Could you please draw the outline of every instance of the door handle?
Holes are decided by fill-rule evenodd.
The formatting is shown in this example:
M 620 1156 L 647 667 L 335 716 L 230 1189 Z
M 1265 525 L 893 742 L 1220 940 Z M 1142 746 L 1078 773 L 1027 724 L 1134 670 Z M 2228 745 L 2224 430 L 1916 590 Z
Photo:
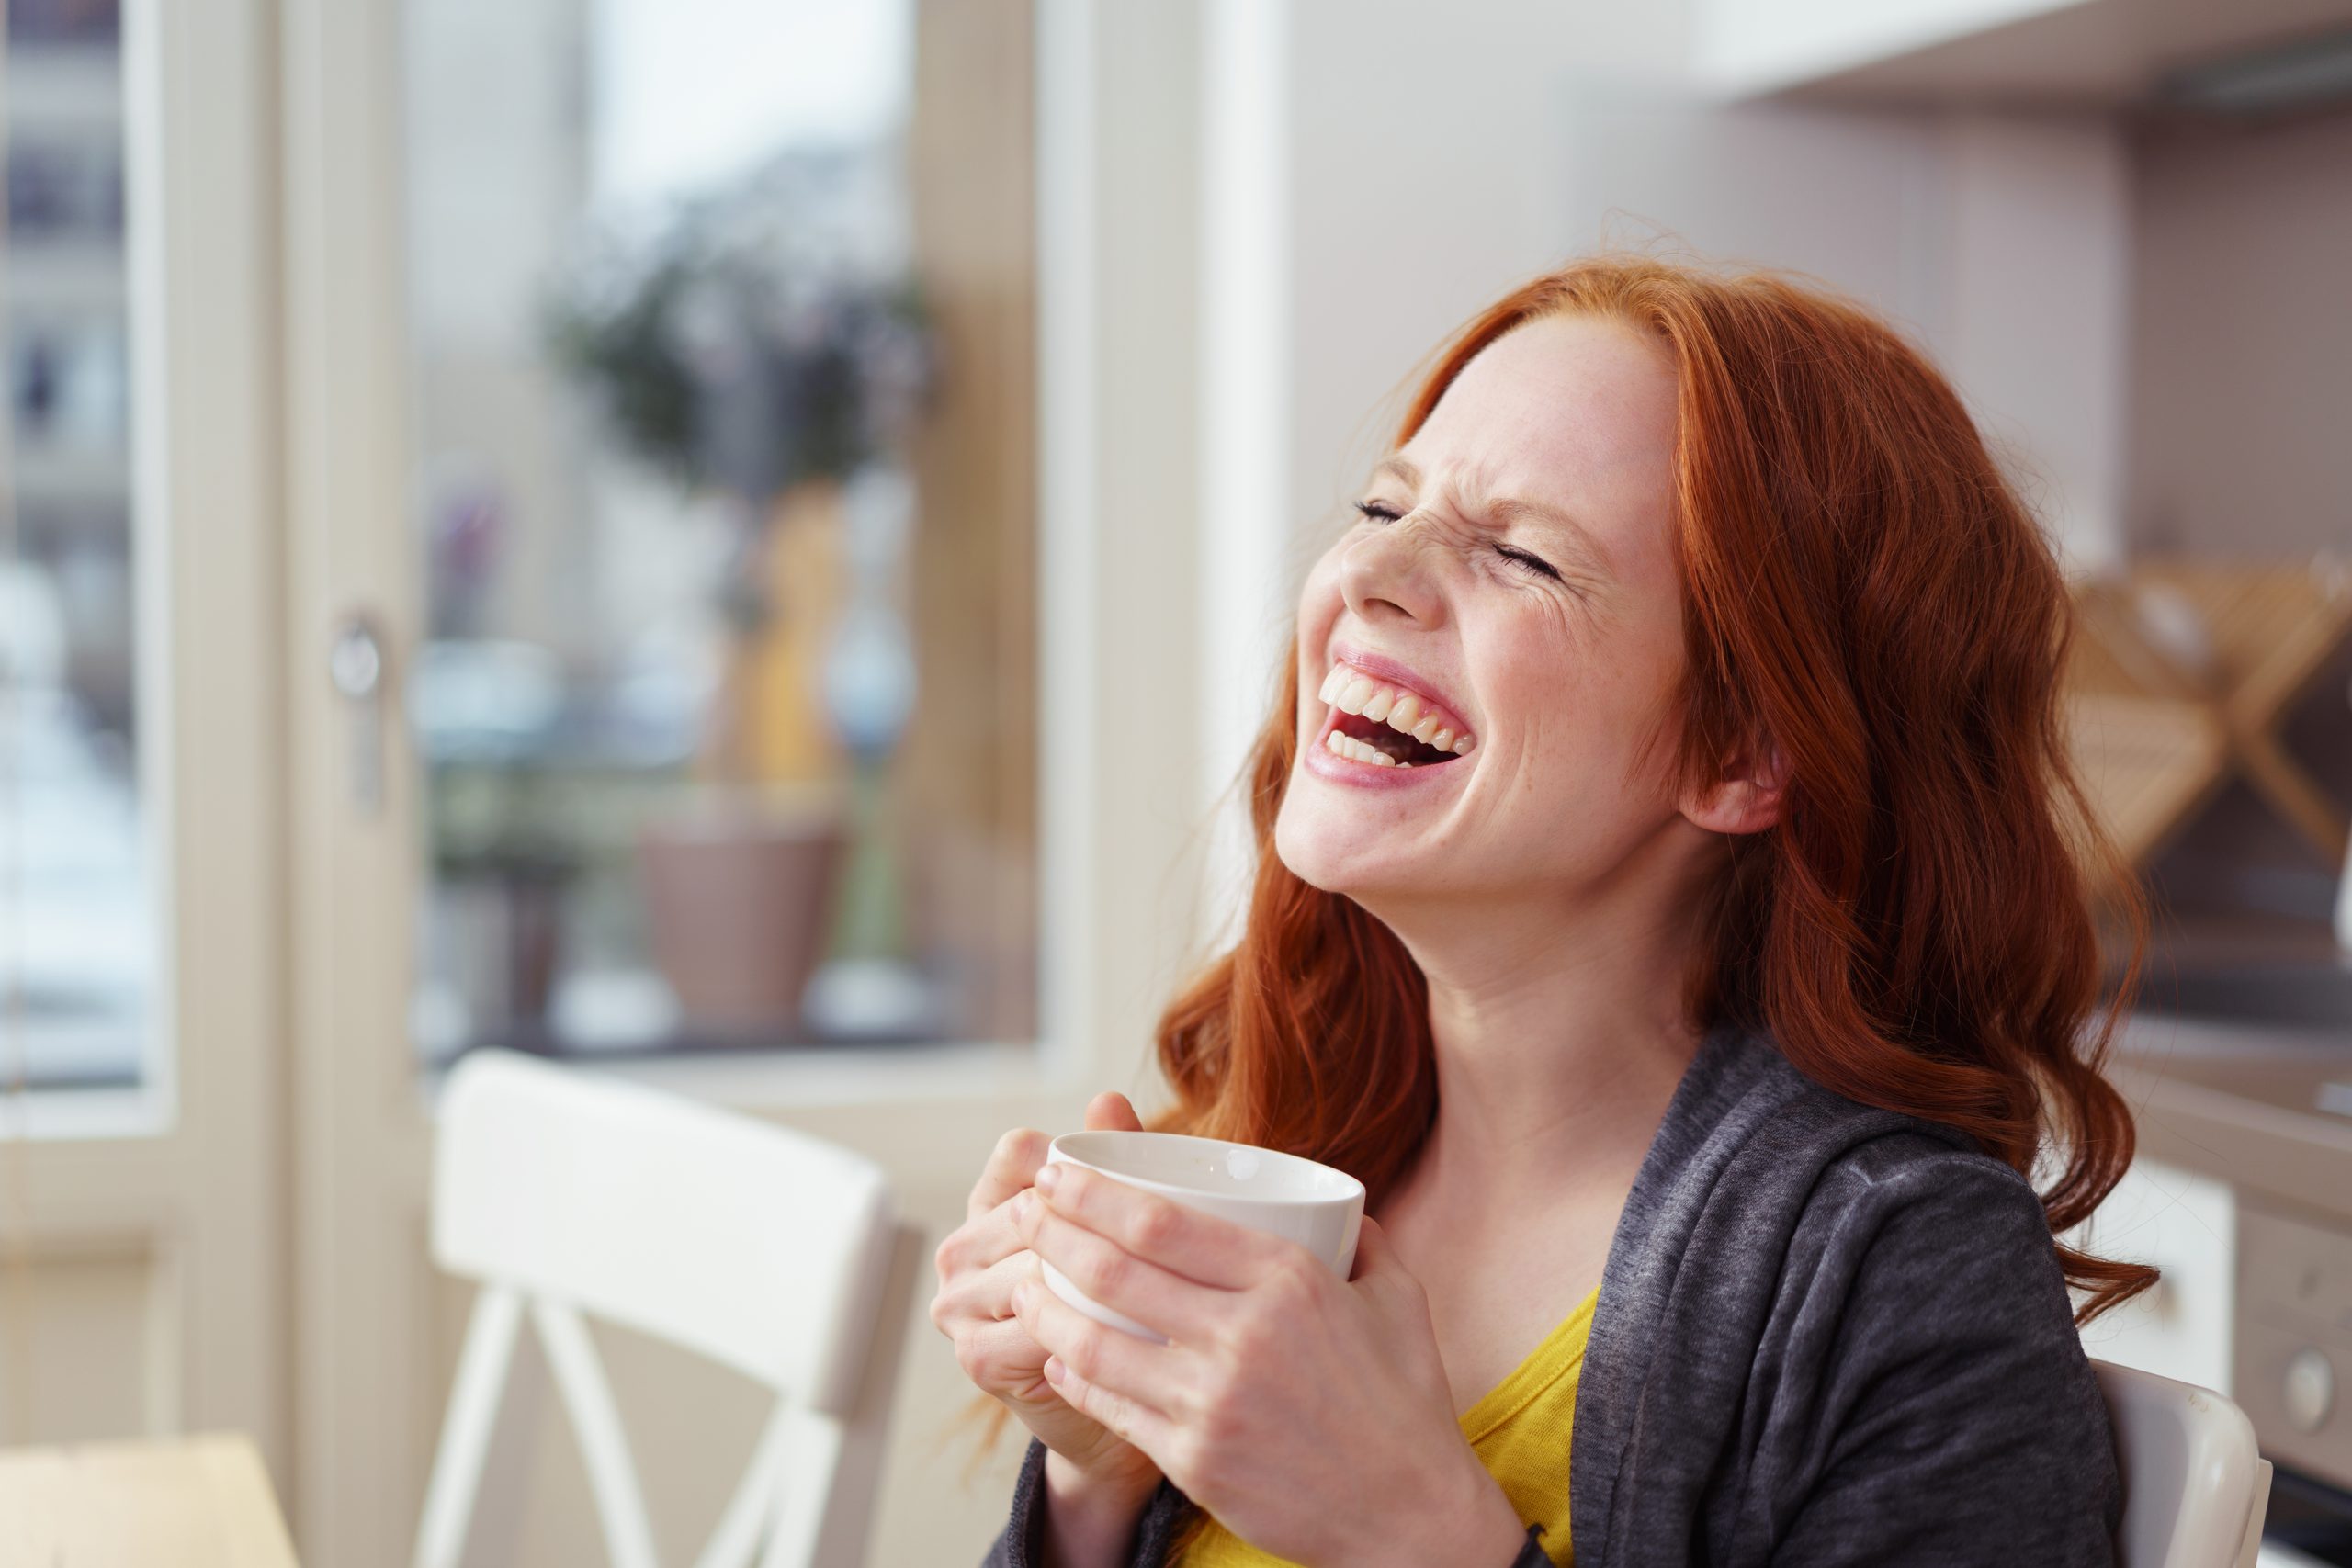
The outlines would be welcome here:
M 383 795 L 383 694 L 386 673 L 384 644 L 374 618 L 365 610 L 347 613 L 336 625 L 328 653 L 328 680 L 343 700 L 351 729 L 350 787 L 353 802 L 363 814 L 373 816 L 381 809 Z

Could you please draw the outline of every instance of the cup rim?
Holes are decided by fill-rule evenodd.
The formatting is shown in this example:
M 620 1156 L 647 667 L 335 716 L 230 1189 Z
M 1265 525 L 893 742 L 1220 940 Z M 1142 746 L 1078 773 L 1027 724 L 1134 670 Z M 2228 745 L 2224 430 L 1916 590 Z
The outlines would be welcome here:
M 1337 1168 L 1311 1158 L 1264 1146 L 1182 1134 L 1130 1129 L 1087 1129 L 1057 1135 L 1049 1144 L 1049 1154 L 1102 1172 L 1106 1177 L 1167 1192 L 1191 1193 L 1242 1203 L 1309 1207 L 1345 1205 L 1364 1198 L 1367 1190 L 1361 1179 Z M 1329 1172 L 1349 1185 L 1349 1190 L 1320 1195 L 1283 1196 L 1179 1184 L 1156 1177 L 1110 1168 L 1067 1147 L 1068 1141 L 1105 1135 L 1172 1139 L 1220 1148 L 1246 1148 L 1274 1159 Z

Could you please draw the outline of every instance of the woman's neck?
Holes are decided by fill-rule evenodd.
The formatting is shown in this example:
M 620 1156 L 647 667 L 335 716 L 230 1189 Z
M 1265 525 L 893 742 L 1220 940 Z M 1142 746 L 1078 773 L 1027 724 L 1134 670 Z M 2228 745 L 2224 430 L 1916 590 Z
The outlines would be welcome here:
M 1647 897 L 1598 899 L 1577 910 L 1515 908 L 1496 901 L 1396 928 L 1427 977 L 1439 1100 L 1436 1121 L 1414 1175 L 1415 1186 L 1483 1196 L 1513 1209 L 1583 1188 L 1628 1189 L 1700 1039 L 1684 1013 L 1685 984 L 1695 932 L 1690 913 L 1700 903 L 1679 877 L 1671 891 L 1654 883 Z

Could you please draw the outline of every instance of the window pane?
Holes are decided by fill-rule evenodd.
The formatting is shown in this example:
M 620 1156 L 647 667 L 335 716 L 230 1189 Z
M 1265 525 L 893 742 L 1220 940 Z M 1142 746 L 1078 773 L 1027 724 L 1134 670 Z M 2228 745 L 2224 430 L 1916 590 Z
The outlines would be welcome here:
M 570 1055 L 1033 1036 L 1036 1018 L 1031 175 L 1026 6 L 944 0 L 411 0 L 405 14 L 407 216 L 416 542 L 429 637 L 407 674 L 408 708 L 423 761 L 426 869 L 413 1022 L 422 1054 L 435 1062 L 485 1042 Z
M 9 0 L 0 93 L 5 110 L 6 228 L 0 261 L 0 339 L 5 339 L 8 416 L 0 459 L 0 1087 L 125 1086 L 141 1082 L 151 1025 L 153 935 L 142 820 L 128 413 L 124 150 L 119 19 L 114 0 Z

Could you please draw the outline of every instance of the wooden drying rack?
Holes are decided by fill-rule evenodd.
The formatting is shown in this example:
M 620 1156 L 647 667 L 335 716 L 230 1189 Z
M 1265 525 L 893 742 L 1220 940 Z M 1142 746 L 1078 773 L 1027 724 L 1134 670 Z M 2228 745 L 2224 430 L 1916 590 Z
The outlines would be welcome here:
M 2346 814 L 2283 747 L 2278 730 L 2352 629 L 2352 565 L 2324 557 L 2305 567 L 2249 566 L 2170 558 L 2142 560 L 2122 576 L 2085 581 L 2075 591 L 2077 624 L 2065 671 L 2067 721 L 2075 767 L 2095 807 L 2135 874 L 2235 775 L 2296 830 L 2332 870 L 2346 863 Z
M 2076 773 L 2134 872 L 2139 872 L 2234 776 L 2241 776 L 2333 869 L 2344 863 L 2348 824 L 2339 805 L 2279 743 L 2279 728 L 2352 628 L 2352 564 L 2323 554 L 2299 568 L 2173 558 L 2141 559 L 2124 573 L 2075 584 L 2076 625 L 2065 670 L 2065 712 Z

